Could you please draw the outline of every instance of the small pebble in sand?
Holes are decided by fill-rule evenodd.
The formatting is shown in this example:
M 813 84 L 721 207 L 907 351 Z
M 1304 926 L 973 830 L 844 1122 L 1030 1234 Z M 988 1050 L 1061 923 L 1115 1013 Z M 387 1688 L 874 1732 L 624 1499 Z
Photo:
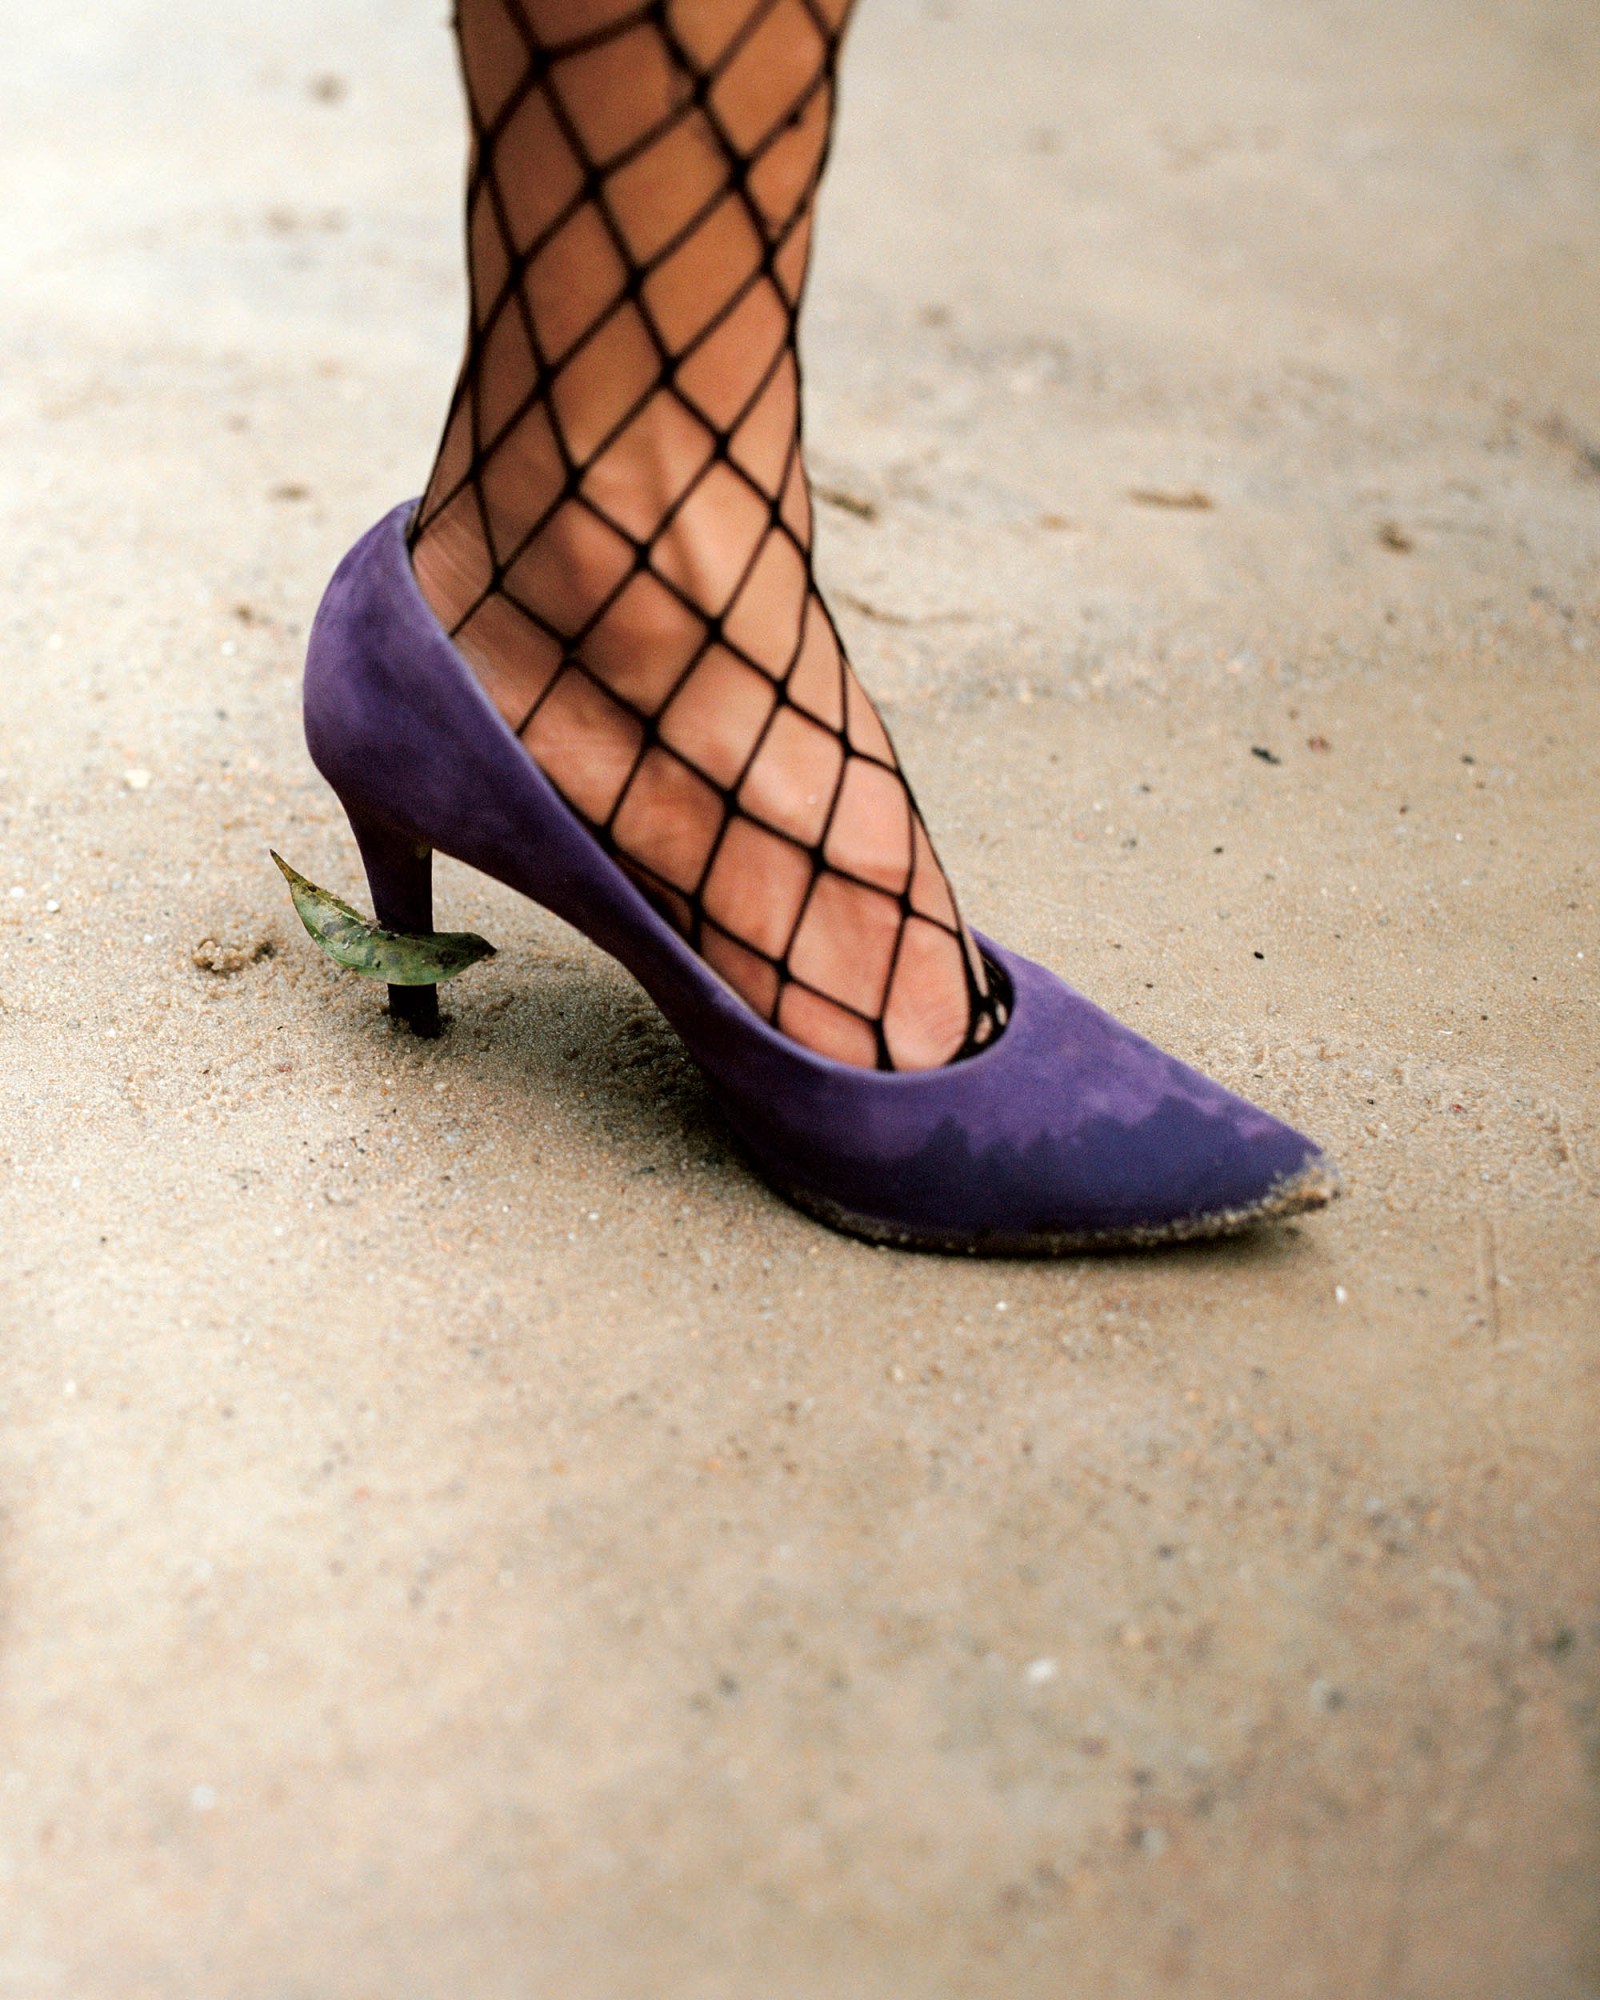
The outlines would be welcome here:
M 12 887 L 9 893 L 10 899 L 14 901 L 21 901 L 25 899 L 26 891 L 22 886 L 18 885 Z
M 1342 1305 L 1347 1302 L 1348 1294 L 1346 1287 L 1337 1284 L 1334 1289 L 1335 1303 Z
M 152 781 L 150 772 L 142 768 L 130 768 L 123 773 L 123 782 L 130 791 L 140 792 L 148 789 Z
M 1041 1657 L 1030 1662 L 1025 1669 L 1024 1677 L 1028 1684 L 1036 1686 L 1043 1685 L 1055 1679 L 1059 1672 L 1059 1665 L 1056 1659 L 1049 1657 Z
M 191 962 L 197 969 L 210 972 L 221 977 L 230 977 L 261 959 L 272 955 L 275 946 L 270 938 L 260 937 L 238 944 L 223 942 L 207 936 L 196 943 L 190 954 Z M 145 937 L 145 943 L 154 943 L 154 934 Z
M 48 913 L 55 913 L 59 911 L 61 907 L 59 900 L 55 899 L 46 900 L 45 909 Z

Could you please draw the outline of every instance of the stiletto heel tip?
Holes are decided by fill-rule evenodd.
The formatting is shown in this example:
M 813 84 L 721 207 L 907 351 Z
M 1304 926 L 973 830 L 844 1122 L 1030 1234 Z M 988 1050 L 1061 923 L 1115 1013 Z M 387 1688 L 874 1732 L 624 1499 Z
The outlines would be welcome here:
M 388 990 L 388 1013 L 391 1021 L 409 1028 L 412 1034 L 423 1039 L 438 1039 L 443 1031 L 443 1020 L 439 1011 L 437 986 L 403 986 L 389 985 Z

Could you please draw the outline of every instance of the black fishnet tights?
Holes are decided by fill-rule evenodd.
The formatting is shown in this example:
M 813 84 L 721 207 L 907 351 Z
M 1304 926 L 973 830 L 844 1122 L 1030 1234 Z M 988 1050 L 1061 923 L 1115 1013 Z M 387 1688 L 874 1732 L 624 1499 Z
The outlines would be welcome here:
M 760 1013 L 800 1041 L 847 1061 L 887 1068 L 928 1066 L 981 1048 L 1003 1025 L 1001 1002 L 966 931 L 882 724 L 856 682 L 812 574 L 812 510 L 801 455 L 797 328 L 815 195 L 828 147 L 846 0 L 461 0 L 457 18 L 473 136 L 467 206 L 471 311 L 467 354 L 428 491 L 410 530 L 418 580 L 511 724 L 575 811 L 705 958 Z

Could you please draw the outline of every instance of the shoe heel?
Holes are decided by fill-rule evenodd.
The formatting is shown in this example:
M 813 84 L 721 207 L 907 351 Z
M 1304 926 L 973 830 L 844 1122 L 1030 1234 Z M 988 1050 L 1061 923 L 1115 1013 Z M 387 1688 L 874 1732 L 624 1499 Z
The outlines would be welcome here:
M 345 809 L 361 855 L 373 903 L 376 923 L 387 931 L 423 935 L 433 930 L 432 849 L 354 811 L 346 802 Z M 436 985 L 388 985 L 388 1011 L 392 1020 L 406 1024 L 414 1035 L 427 1039 L 437 1038 L 442 1031 Z

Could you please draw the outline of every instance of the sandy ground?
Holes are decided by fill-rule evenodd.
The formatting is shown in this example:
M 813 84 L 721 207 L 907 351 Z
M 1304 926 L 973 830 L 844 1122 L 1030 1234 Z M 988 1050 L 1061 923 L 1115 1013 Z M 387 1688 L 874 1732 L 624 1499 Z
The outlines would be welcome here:
M 0 1994 L 99 2000 L 1054 2000 L 1181 1993 L 1227 2000 L 1590 2000 L 1599 1991 L 1600 1116 L 1596 1116 L 1600 710 L 1600 29 L 1591 0 L 864 1 L 809 333 L 824 568 L 974 917 L 1165 1042 L 1323 1137 L 1350 1184 L 1337 1210 L 1244 1245 L 1046 1266 L 911 1259 L 833 1238 L 769 1198 L 735 1160 L 694 1072 L 631 982 L 552 919 L 447 866 L 441 919 L 494 937 L 441 1045 L 406 1042 L 301 937 L 265 848 L 352 893 L 354 848 L 299 742 L 297 673 L 308 614 L 345 543 L 422 478 L 458 338 L 456 99 L 441 8 L 398 0 L 244 8 L 7 0 L 1 263 L 0 1329 Z

